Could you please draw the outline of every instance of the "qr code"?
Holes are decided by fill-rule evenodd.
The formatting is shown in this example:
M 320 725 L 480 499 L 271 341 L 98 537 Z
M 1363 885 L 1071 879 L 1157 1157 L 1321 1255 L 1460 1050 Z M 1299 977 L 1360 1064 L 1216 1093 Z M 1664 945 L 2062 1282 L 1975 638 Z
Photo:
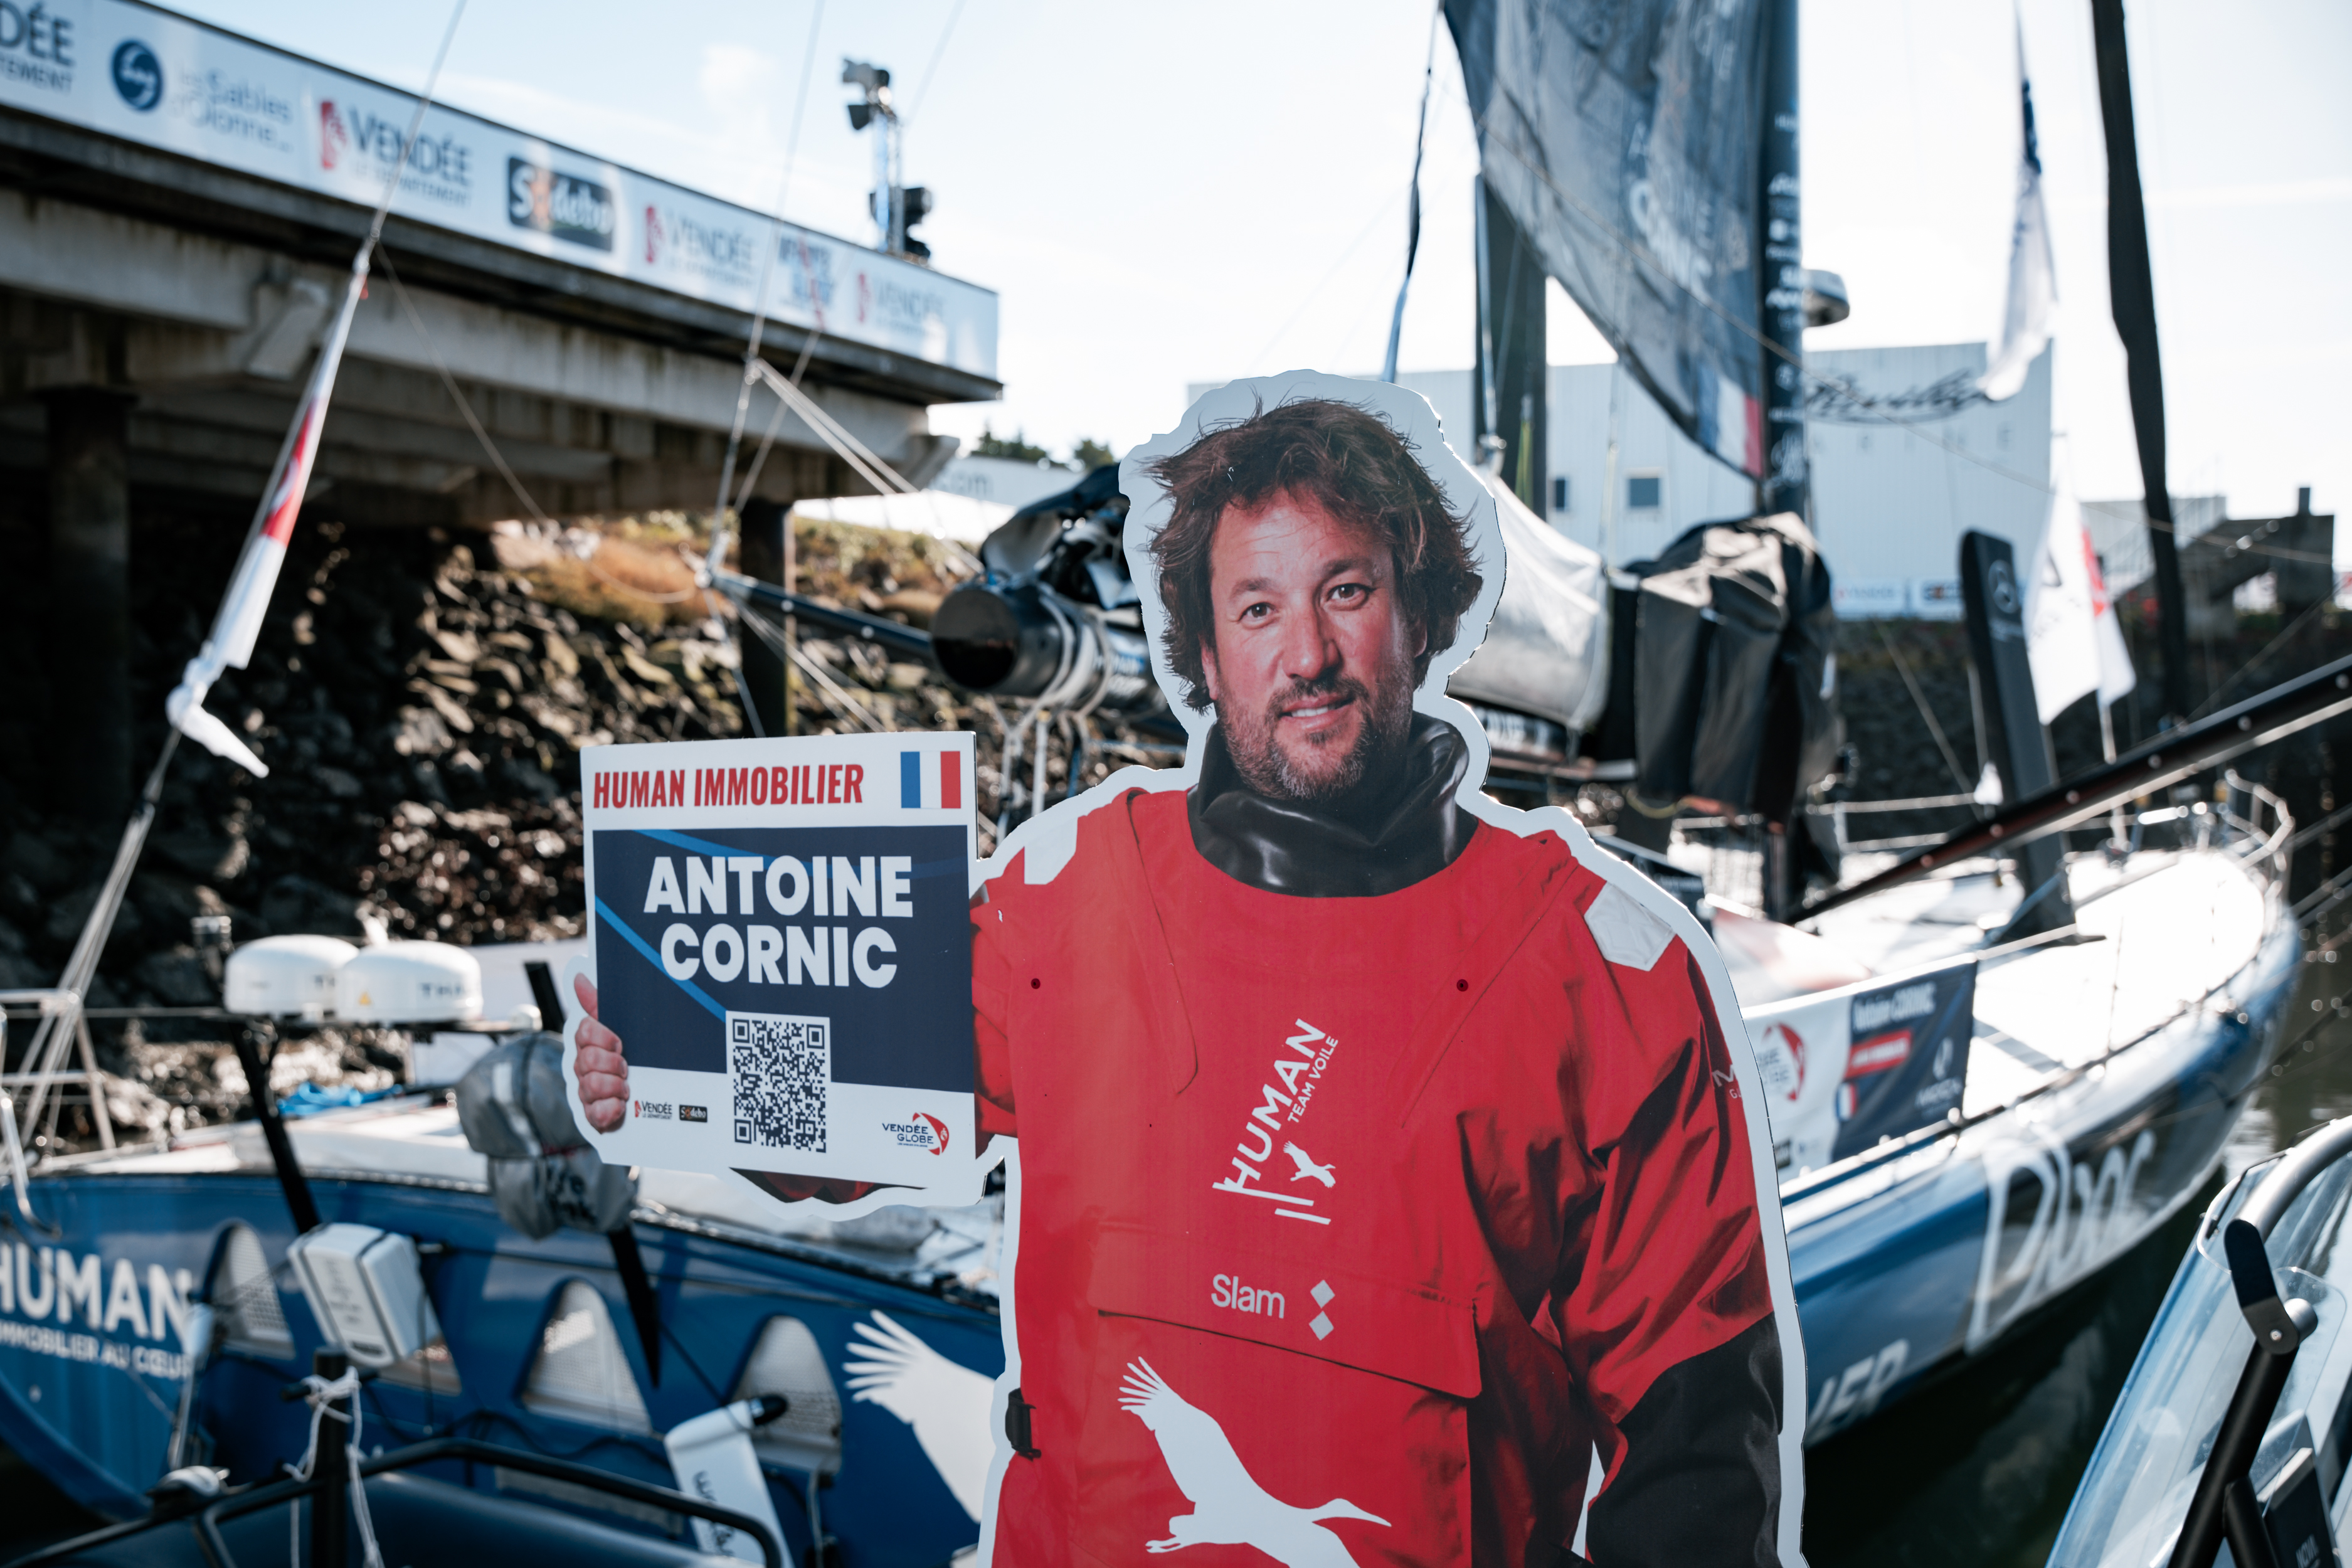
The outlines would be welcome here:
M 734 1106 L 734 1141 L 761 1147 L 818 1152 L 826 1152 L 830 1077 L 830 1022 L 826 1018 L 727 1013 L 730 1077 Z

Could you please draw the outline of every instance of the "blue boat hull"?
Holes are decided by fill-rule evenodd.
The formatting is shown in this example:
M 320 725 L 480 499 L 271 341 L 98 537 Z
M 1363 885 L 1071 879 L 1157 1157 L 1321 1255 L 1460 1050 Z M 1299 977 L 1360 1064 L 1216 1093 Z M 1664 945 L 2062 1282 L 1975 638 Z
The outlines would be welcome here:
M 1961 1131 L 1899 1149 L 1824 1183 L 1792 1183 L 1782 1197 L 1809 1373 L 1808 1444 L 1851 1426 L 1905 1394 L 1950 1359 L 1988 1348 L 2034 1311 L 2141 1241 L 2193 1196 L 2218 1164 L 2238 1119 L 2272 1058 L 2298 973 L 2299 945 L 2292 923 L 2283 923 L 2229 987 L 2151 1037 L 2118 1052 L 2102 1068 Z
M 1950 1359 L 1981 1349 L 2163 1223 L 2210 1174 L 2272 1052 L 2297 972 L 2294 933 L 2285 927 L 2223 994 L 2069 1084 L 1978 1124 L 1790 1188 L 1784 1205 L 1811 1378 L 1808 1442 L 1861 1421 Z M 761 1327 L 781 1313 L 806 1324 L 838 1387 L 860 1323 L 883 1311 L 957 1365 L 992 1379 L 1003 1365 L 997 1315 L 987 1298 L 920 1289 L 875 1269 L 664 1224 L 636 1226 L 666 1329 L 662 1383 L 652 1384 L 605 1240 L 568 1231 L 530 1242 L 501 1223 L 487 1194 L 442 1184 L 313 1178 L 322 1215 L 415 1237 L 463 1387 L 455 1396 L 378 1381 L 366 1392 L 362 1447 L 392 1448 L 444 1431 L 572 1458 L 657 1485 L 672 1480 L 658 1438 L 577 1423 L 526 1405 L 520 1394 L 554 1303 L 568 1281 L 585 1281 L 604 1300 L 657 1433 L 729 1399 Z M 268 1258 L 282 1258 L 293 1234 L 278 1187 L 263 1174 L 65 1173 L 34 1183 L 35 1209 L 59 1235 L 7 1240 L 0 1300 L 0 1437 L 78 1500 L 111 1518 L 140 1517 L 164 1459 L 184 1363 L 164 1297 L 204 1279 L 228 1226 L 250 1226 Z M 905 1419 L 850 1396 L 843 1401 L 842 1462 L 820 1498 L 843 1568 L 928 1568 L 973 1543 L 979 1531 Z M 305 1448 L 308 1412 L 280 1396 L 322 1340 L 299 1291 L 279 1279 L 291 1356 L 218 1358 L 203 1381 L 198 1418 L 236 1481 L 268 1479 Z M 796 1561 L 812 1538 L 802 1479 L 772 1470 L 772 1492 Z
M 487 1195 L 434 1187 L 313 1179 L 323 1219 L 370 1224 L 428 1244 L 425 1271 L 463 1386 L 455 1397 L 376 1380 L 364 1392 L 362 1448 L 396 1448 L 435 1429 L 569 1458 L 661 1486 L 676 1484 L 658 1438 L 581 1425 L 527 1407 L 519 1397 L 554 1300 L 568 1281 L 585 1281 L 605 1300 L 657 1433 L 726 1401 L 762 1325 L 780 1312 L 806 1323 L 835 1379 L 856 1342 L 851 1328 L 879 1309 L 950 1360 L 992 1378 L 1003 1364 L 994 1310 L 876 1277 L 642 1223 L 638 1239 L 667 1325 L 659 1387 L 648 1376 L 604 1238 L 564 1231 L 533 1243 L 503 1225 Z M 41 1247 L 61 1248 L 78 1271 L 95 1255 L 101 1299 L 94 1318 L 77 1294 L 69 1321 L 59 1321 L 54 1289 L 41 1323 L 0 1312 L 0 1437 L 79 1503 L 119 1520 L 145 1514 L 144 1490 L 163 1471 L 182 1368 L 177 1336 L 152 1302 L 151 1272 L 201 1281 L 222 1234 L 233 1222 L 253 1226 L 268 1258 L 279 1258 L 294 1237 L 278 1188 L 266 1176 L 108 1174 L 43 1179 L 33 1184 L 35 1211 L 61 1233 L 55 1242 L 15 1240 L 8 1263 L 39 1288 Z M 846 1568 L 932 1568 L 977 1539 L 977 1529 L 903 1422 L 877 1405 L 844 1398 L 841 1467 L 821 1494 L 823 1522 Z M 304 1452 L 308 1408 L 280 1397 L 323 1341 L 299 1291 L 282 1279 L 278 1296 L 296 1353 L 282 1362 L 231 1353 L 216 1359 L 203 1379 L 198 1417 L 215 1440 L 212 1459 L 239 1482 L 268 1478 Z M 802 1480 L 771 1472 L 772 1492 L 796 1562 L 811 1542 Z M 104 1300 L 123 1269 L 137 1287 L 138 1321 L 127 1300 Z

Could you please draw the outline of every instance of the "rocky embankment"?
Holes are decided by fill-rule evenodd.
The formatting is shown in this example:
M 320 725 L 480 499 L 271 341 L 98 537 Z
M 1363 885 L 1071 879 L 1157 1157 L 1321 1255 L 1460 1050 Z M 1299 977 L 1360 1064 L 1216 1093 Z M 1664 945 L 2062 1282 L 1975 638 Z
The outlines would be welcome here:
M 215 1006 L 219 994 L 190 939 L 194 916 L 227 914 L 236 940 L 292 931 L 493 943 L 578 934 L 583 926 L 577 752 L 587 745 L 741 735 L 733 628 L 694 587 L 686 554 L 702 548 L 682 517 L 599 527 L 467 535 L 305 526 L 287 566 L 250 668 L 224 680 L 208 705 L 240 728 L 272 772 L 260 780 L 184 745 L 175 756 L 158 823 L 103 957 L 91 1006 Z M 42 798 L 38 773 L 19 752 L 0 777 L 0 987 L 54 984 L 94 899 L 122 825 L 81 822 L 68 802 Z M 925 667 L 880 661 L 867 648 L 807 637 L 800 649 L 824 679 L 794 678 L 799 731 L 971 727 L 980 735 L 982 811 L 995 810 L 999 720 Z M 126 1135 L 172 1130 L 238 1113 L 247 1085 L 209 1023 L 165 1018 L 102 1022 L 96 1031 L 114 1116 Z M 927 538 L 817 523 L 798 534 L 802 591 L 920 624 L 963 564 L 955 548 Z M 227 564 L 206 539 L 186 566 L 142 559 L 137 711 L 155 716 L 140 736 L 142 771 L 162 740 L 161 700 L 208 620 Z M 373 1088 L 392 1081 L 401 1063 L 393 1039 L 330 1033 L 282 1056 L 273 1077 L 281 1094 L 303 1079 Z M 57 1131 L 69 1139 L 87 1133 L 75 1109 Z M 37 683 L 17 687 L 18 708 L 41 700 Z M 10 1046 L 20 1053 L 30 1026 L 17 1024 Z M 13 733 L 37 730 L 19 711 Z

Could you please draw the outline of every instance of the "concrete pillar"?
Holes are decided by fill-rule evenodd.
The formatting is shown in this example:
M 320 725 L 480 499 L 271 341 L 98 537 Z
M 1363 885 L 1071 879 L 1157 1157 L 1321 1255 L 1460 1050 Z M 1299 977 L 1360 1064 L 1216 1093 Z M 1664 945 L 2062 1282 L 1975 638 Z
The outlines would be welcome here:
M 747 576 L 790 587 L 787 578 L 789 507 L 764 498 L 747 500 L 740 516 L 740 567 Z M 756 709 L 760 732 L 772 737 L 790 734 L 791 686 L 785 661 L 770 643 L 747 630 L 739 637 L 745 682 Z
M 119 823 L 128 815 L 132 795 L 129 584 L 130 522 L 127 428 L 131 397 L 94 388 L 68 388 L 47 394 L 50 565 L 47 611 L 50 628 L 51 725 L 57 805 L 90 822 Z

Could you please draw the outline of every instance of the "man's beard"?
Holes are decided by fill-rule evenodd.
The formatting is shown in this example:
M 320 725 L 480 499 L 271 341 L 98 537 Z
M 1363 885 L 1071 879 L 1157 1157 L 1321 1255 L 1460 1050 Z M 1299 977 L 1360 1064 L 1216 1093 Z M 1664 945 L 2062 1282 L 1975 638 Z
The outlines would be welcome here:
M 1243 781 L 1258 795 L 1328 809 L 1354 802 L 1361 794 L 1381 795 L 1402 752 L 1412 723 L 1412 684 L 1400 676 L 1374 689 L 1348 677 L 1295 681 L 1255 714 L 1221 715 L 1227 749 Z M 1307 736 L 1298 744 L 1308 755 L 1297 758 L 1278 742 L 1284 707 L 1318 700 L 1351 700 L 1363 718 L 1345 754 L 1331 756 L 1334 741 L 1323 736 Z

